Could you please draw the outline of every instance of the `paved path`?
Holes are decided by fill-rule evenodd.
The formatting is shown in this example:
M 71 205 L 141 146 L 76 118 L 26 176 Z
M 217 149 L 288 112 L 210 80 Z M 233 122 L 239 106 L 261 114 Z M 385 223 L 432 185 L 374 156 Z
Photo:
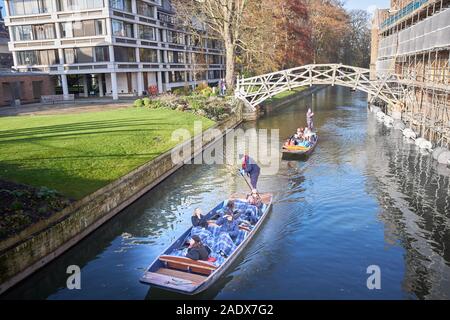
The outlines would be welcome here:
M 116 101 L 109 99 L 87 99 L 85 100 L 77 100 L 74 102 L 48 105 L 50 104 L 36 104 L 24 105 L 16 107 L 0 107 L 0 116 L 41 115 L 62 114 L 66 114 L 86 112 L 92 112 L 129 107 L 133 104 L 134 99 L 127 99 Z

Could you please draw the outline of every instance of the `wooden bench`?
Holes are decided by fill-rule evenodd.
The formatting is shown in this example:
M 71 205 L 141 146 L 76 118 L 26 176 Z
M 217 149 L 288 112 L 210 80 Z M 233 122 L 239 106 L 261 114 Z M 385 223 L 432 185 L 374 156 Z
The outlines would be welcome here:
M 74 101 L 75 99 L 75 98 L 74 94 L 69 94 L 65 96 L 63 95 L 45 95 L 41 96 L 41 103 L 46 104 L 53 104 L 57 102 Z
M 180 270 L 187 272 L 191 272 L 200 274 L 209 275 L 215 270 L 217 269 L 217 267 L 205 261 L 196 261 L 186 257 L 170 256 L 164 255 L 159 257 L 159 260 L 165 264 L 166 268 L 170 268 Z

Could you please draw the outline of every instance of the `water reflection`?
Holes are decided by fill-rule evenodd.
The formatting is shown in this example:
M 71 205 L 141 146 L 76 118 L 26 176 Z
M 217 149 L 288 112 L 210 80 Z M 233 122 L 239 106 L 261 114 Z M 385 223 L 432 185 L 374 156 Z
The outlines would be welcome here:
M 429 156 L 421 153 L 397 132 L 387 128 L 366 112 L 366 95 L 341 88 L 330 87 L 288 106 L 274 110 L 256 123 L 245 123 L 242 128 L 280 129 L 280 143 L 298 127 L 305 126 L 306 105 L 311 106 L 316 114 L 315 123 L 320 135 L 320 142 L 313 154 L 305 161 L 281 161 L 278 174 L 260 177 L 260 190 L 275 193 L 273 210 L 261 230 L 225 275 L 210 289 L 192 299 L 383 299 L 450 298 L 449 285 L 450 244 L 449 225 L 450 200 L 449 169 L 435 164 Z M 246 191 L 247 186 L 231 166 L 188 165 L 184 167 L 62 256 L 5 294 L 0 298 L 72 299 L 177 299 L 186 297 L 138 283 L 138 279 L 150 262 L 188 227 L 192 210 L 197 206 L 207 211 L 232 193 Z M 67 265 L 78 264 L 82 270 L 82 291 L 65 289 Z M 367 266 L 377 264 L 382 269 L 382 290 L 372 291 L 366 288 Z

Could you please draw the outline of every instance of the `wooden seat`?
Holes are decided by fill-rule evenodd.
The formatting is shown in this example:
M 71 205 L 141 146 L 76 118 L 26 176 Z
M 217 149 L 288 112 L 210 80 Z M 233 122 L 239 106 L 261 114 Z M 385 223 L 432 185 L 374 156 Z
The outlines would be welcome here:
M 172 256 L 163 255 L 159 257 L 160 261 L 164 262 L 167 268 L 170 268 L 180 270 L 187 272 L 192 272 L 201 274 L 210 275 L 217 267 L 205 261 L 196 261 L 189 258 L 184 257 Z
M 180 271 L 166 268 L 159 268 L 155 273 L 173 277 L 179 279 L 188 280 L 186 281 L 191 281 L 192 283 L 197 285 L 202 283 L 208 278 L 205 276 Z

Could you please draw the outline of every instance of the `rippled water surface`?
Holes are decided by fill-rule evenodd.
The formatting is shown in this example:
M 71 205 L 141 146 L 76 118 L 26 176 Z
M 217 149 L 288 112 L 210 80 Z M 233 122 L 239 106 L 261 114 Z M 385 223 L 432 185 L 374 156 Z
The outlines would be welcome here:
M 320 135 L 319 145 L 308 161 L 282 161 L 278 175 L 262 176 L 259 189 L 275 193 L 273 210 L 263 227 L 237 261 L 215 285 L 196 298 L 239 299 L 398 299 L 450 298 L 450 213 L 449 168 L 437 166 L 428 155 L 423 154 L 396 132 L 383 126 L 367 111 L 365 94 L 330 87 L 302 100 L 272 112 L 256 123 L 246 123 L 243 128 L 280 128 L 280 137 L 289 136 L 296 128 L 305 124 L 305 104 L 312 105 L 316 114 L 315 123 Z M 207 212 L 230 193 L 247 190 L 244 181 L 226 166 L 190 165 L 184 167 L 62 256 L 5 294 L 2 298 L 72 299 L 149 299 L 177 298 L 181 296 L 139 283 L 138 279 L 151 261 L 189 226 L 191 211 L 198 206 Z M 67 265 L 80 265 L 82 272 L 82 290 L 66 290 Z M 367 290 L 367 268 L 370 264 L 381 267 L 381 290 Z

